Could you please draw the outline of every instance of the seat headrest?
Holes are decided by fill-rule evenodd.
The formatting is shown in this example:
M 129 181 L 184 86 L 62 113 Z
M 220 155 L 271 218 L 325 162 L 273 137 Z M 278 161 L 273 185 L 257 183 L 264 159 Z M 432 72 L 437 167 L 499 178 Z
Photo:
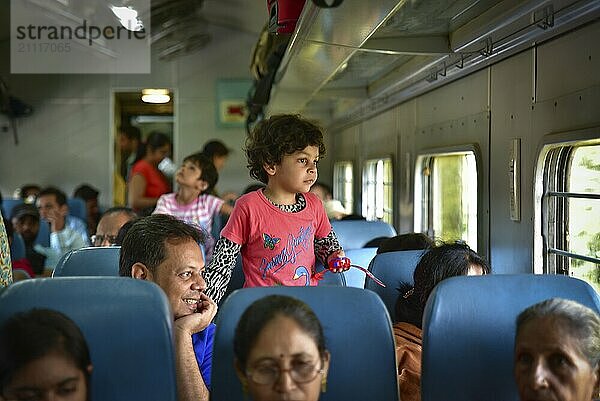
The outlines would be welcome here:
M 388 252 L 376 255 L 370 264 L 369 269 L 372 273 L 386 284 L 385 288 L 378 285 L 371 279 L 367 278 L 365 288 L 369 289 L 377 293 L 381 297 L 389 312 L 391 317 L 395 322 L 395 307 L 398 297 L 403 294 L 399 291 L 406 286 L 414 286 L 413 276 L 414 271 L 419 261 L 425 250 L 414 250 L 412 251 L 404 251 Z
M 120 246 L 111 246 L 109 247 L 88 247 L 75 250 L 69 252 L 62 257 L 58 263 L 53 273 L 53 277 L 86 276 L 106 276 L 119 277 L 119 271 Z

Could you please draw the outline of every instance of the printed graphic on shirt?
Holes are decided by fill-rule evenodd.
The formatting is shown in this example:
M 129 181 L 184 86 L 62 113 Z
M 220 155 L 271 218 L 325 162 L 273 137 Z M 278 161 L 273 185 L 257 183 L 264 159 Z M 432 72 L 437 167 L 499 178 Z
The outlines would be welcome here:
M 310 242 L 313 237 L 313 227 L 309 225 L 305 228 L 301 226 L 296 236 L 291 233 L 288 236 L 287 242 L 284 248 L 269 260 L 265 258 L 262 259 L 259 269 L 262 274 L 262 278 L 266 279 L 267 275 L 273 275 L 290 263 L 295 263 L 298 255 L 305 250 L 310 248 Z M 265 234 L 262 235 L 265 240 L 265 248 L 269 247 L 267 246 Z M 273 249 L 276 243 L 280 241 L 278 237 L 276 242 L 273 244 L 273 248 L 268 248 Z
M 268 248 L 274 251 L 274 247 L 279 243 L 281 239 L 280 238 L 272 237 L 268 234 L 264 233 L 262 235 L 264 242 L 264 248 Z
M 301 266 L 297 267 L 294 273 L 293 280 L 298 280 L 304 277 L 305 281 L 304 286 L 310 286 L 310 274 L 308 269 L 304 266 Z

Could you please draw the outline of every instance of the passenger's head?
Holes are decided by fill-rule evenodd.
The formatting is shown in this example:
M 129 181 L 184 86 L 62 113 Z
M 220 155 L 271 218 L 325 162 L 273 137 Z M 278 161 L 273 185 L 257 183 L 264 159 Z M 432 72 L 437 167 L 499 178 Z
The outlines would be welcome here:
M 254 401 L 264 401 L 278 399 L 290 399 L 308 401 L 318 401 L 320 390 L 325 385 L 329 366 L 330 355 L 326 349 L 322 326 L 314 313 L 304 302 L 288 296 L 270 295 L 251 304 L 242 315 L 235 331 L 234 348 L 236 370 L 244 388 Z
M 129 277 L 151 281 L 159 285 L 166 294 L 171 306 L 175 319 L 194 313 L 199 305 L 200 293 L 206 289 L 206 283 L 203 278 L 204 262 L 200 245 L 204 240 L 204 236 L 200 230 L 172 216 L 161 214 L 155 214 L 137 220 L 128 230 L 121 247 L 119 272 L 120 276 Z
M 96 234 L 92 236 L 92 246 L 109 246 L 116 245 L 117 236 L 121 227 L 127 222 L 136 218 L 137 214 L 132 209 L 125 207 L 113 207 L 104 212 L 98 223 Z
M 129 153 L 136 152 L 141 141 L 141 133 L 139 128 L 131 126 L 126 126 L 119 129 L 119 145 L 122 152 Z
M 230 153 L 230 149 L 226 147 L 224 143 L 218 140 L 211 140 L 205 144 L 203 148 L 202 153 L 210 159 L 214 165 L 217 171 L 219 171 L 223 168 Z
M 515 346 L 515 376 L 520 397 L 522 401 L 534 400 L 539 401 L 591 401 L 598 396 L 600 387 L 600 318 L 596 312 L 573 301 L 555 298 L 534 305 L 524 310 L 517 318 Z
M 89 400 L 90 384 L 90 376 L 92 369 L 89 351 L 84 337 L 77 325 L 62 313 L 46 309 L 34 309 L 27 312 L 15 314 L 4 323 L 0 329 L 0 400 L 37 400 L 82 401 Z
M 201 153 L 196 153 L 186 157 L 183 161 L 182 166 L 178 169 L 175 177 L 178 184 L 187 186 L 196 189 L 201 193 L 210 192 L 214 187 L 218 180 L 218 175 L 217 170 L 210 158 Z
M 171 142 L 169 138 L 166 134 L 159 132 L 154 131 L 150 134 L 146 140 L 145 147 L 145 159 L 151 164 L 158 166 L 159 163 L 170 154 L 171 148 Z
M 61 216 L 64 218 L 68 213 L 67 199 L 65 193 L 57 188 L 53 187 L 47 187 L 40 191 L 37 200 L 37 205 L 41 218 L 47 219 L 50 217 Z
M 408 293 L 400 295 L 396 306 L 396 318 L 401 321 L 410 323 L 420 328 L 422 323 L 423 314 L 427 300 L 436 285 L 448 278 L 458 276 L 491 274 L 491 268 L 487 261 L 472 250 L 464 243 L 459 242 L 443 244 L 429 249 L 421 258 L 415 269 L 413 276 L 414 286 Z
M 312 186 L 310 190 L 310 192 L 314 194 L 322 201 L 324 201 L 332 199 L 332 192 L 330 187 L 323 183 L 319 182 L 315 182 Z
M 20 191 L 20 196 L 23 201 L 30 204 L 35 203 L 35 201 L 38 195 L 41 190 L 40 186 L 39 186 L 35 184 L 28 184 L 21 187 L 19 193 Z
M 88 220 L 88 226 L 91 229 L 95 229 L 94 225 L 97 224 L 97 217 L 99 213 L 98 200 L 99 191 L 91 186 L 87 184 L 82 184 L 76 188 L 73 194 L 73 197 L 80 198 L 84 200 L 86 204 L 86 213 Z
M 28 204 L 22 204 L 16 206 L 12 209 L 10 221 L 14 230 L 22 236 L 25 242 L 32 243 L 37 236 L 39 231 L 40 217 L 38 210 L 35 206 Z
M 281 164 L 285 156 L 308 150 L 316 154 L 317 158 L 325 156 L 325 146 L 323 140 L 323 133 L 319 127 L 297 115 L 277 115 L 259 122 L 246 140 L 246 153 L 251 177 L 267 184 L 273 168 Z M 315 165 L 314 180 L 317 178 Z
M 408 234 L 403 234 L 383 240 L 380 244 L 377 250 L 377 254 L 396 251 L 419 250 L 427 249 L 434 246 L 434 241 L 426 235 L 422 233 L 406 233 Z

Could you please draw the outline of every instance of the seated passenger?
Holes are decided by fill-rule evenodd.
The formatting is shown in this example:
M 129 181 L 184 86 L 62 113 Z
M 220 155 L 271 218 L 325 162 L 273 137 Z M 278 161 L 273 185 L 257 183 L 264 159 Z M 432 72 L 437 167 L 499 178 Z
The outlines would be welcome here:
M 16 259 L 16 255 L 12 253 L 12 245 L 15 240 L 15 233 L 11 223 L 9 223 L 4 225 L 8 241 L 8 247 L 11 251 L 9 259 L 9 253 L 4 251 L 3 246 L 1 228 L 0 229 L 0 257 L 5 257 L 3 267 L 7 265 L 9 270 L 12 264 L 12 279 L 14 282 L 35 277 L 35 274 L 28 259 L 24 257 Z M 0 269 L 3 273 L 0 273 L 0 287 L 5 286 L 9 280 L 7 276 L 7 271 Z M 8 263 L 6 263 L 6 259 L 8 259 Z M 2 225 L 1 221 L 0 225 Z
M 28 184 L 22 186 L 19 190 L 19 196 L 25 203 L 30 204 L 35 204 L 39 193 L 41 190 L 40 186 L 33 184 Z
M 32 205 L 26 204 L 16 205 L 12 210 L 11 217 L 12 227 L 16 233 L 20 234 L 24 241 L 25 245 L 26 257 L 33 271 L 34 275 L 40 275 L 44 274 L 46 256 L 40 253 L 35 250 L 35 241 L 39 231 L 40 217 L 37 208 Z
M 99 221 L 95 235 L 92 236 L 92 246 L 111 246 L 116 245 L 117 236 L 121 227 L 127 222 L 137 218 L 136 214 L 132 209 L 124 207 L 113 207 L 104 212 Z
M 339 220 L 348 215 L 343 205 L 339 200 L 333 199 L 331 188 L 325 184 L 320 182 L 316 182 L 311 186 L 310 192 L 314 193 L 323 203 L 328 218 L 334 220 Z
M 419 250 L 429 249 L 435 245 L 434 241 L 426 235 L 422 233 L 407 233 L 388 238 L 381 242 L 377 250 L 377 254 L 382 254 L 382 253 L 398 251 Z
M 13 280 L 12 273 L 12 268 L 10 256 L 10 246 L 9 239 L 7 233 L 5 229 L 3 218 L 0 212 L 0 288 L 6 287 L 11 284 Z
M 521 401 L 533 400 L 540 401 L 591 401 L 599 397 L 600 383 L 600 317 L 596 312 L 574 301 L 555 298 L 528 307 L 518 316 L 516 324 L 515 353 L 515 365 L 514 372 Z
M 37 203 L 40 215 L 45 222 L 50 224 L 50 247 L 46 248 L 38 245 L 34 246 L 36 251 L 43 254 L 47 257 L 45 264 L 46 268 L 51 271 L 56 265 L 61 257 L 69 251 L 79 249 L 88 245 L 87 226 L 81 219 L 68 214 L 69 209 L 66 200 L 66 195 L 58 189 L 53 187 L 47 187 L 40 192 L 38 196 Z
M 235 368 L 242 385 L 244 393 L 249 393 L 252 401 L 265 401 L 278 399 L 312 401 L 318 400 L 321 392 L 325 392 L 330 359 L 330 355 L 325 346 L 325 341 L 322 327 L 317 317 L 308 305 L 295 298 L 279 295 L 271 295 L 258 300 L 251 304 L 242 315 L 235 331 L 234 344 Z
M 0 329 L 0 400 L 50 400 L 89 401 L 90 387 L 90 377 L 92 370 L 89 350 L 83 334 L 74 322 L 60 312 L 47 309 L 33 309 L 29 311 L 16 314 L 9 318 Z
M 422 256 L 414 271 L 414 287 L 399 297 L 396 306 L 396 315 L 397 321 L 393 326 L 396 345 L 400 399 L 404 401 L 420 401 L 421 354 L 422 350 L 422 320 L 427 299 L 437 284 L 450 277 L 465 275 L 482 275 L 491 273 L 491 268 L 485 260 L 463 243 L 451 243 L 432 248 Z
M 77 187 L 74 192 L 73 195 L 74 198 L 79 198 L 84 200 L 86 205 L 87 229 L 90 236 L 97 231 L 96 230 L 100 215 L 99 210 L 98 203 L 98 199 L 99 191 L 87 184 L 84 184 Z
M 173 327 L 175 346 L 177 381 L 179 400 L 204 401 L 209 399 L 210 377 L 212 362 L 212 350 L 215 327 L 211 322 L 216 312 L 216 304 L 205 294 L 206 284 L 203 278 L 204 262 L 200 246 L 204 239 L 201 232 L 196 228 L 168 215 L 156 214 L 138 220 L 129 228 L 122 244 L 119 271 L 120 276 L 130 277 L 154 282 L 162 288 L 168 298 L 174 317 Z
M 210 194 L 218 179 L 218 173 L 211 160 L 202 154 L 196 153 L 185 158 L 182 165 L 177 171 L 175 178 L 179 187 L 177 192 L 163 195 L 158 199 L 154 214 L 162 213 L 174 216 L 181 220 L 195 224 L 202 228 L 205 232 L 205 246 L 206 264 L 211 262 L 215 239 L 211 234 L 214 216 L 220 213 L 228 215 L 232 212 L 232 207 L 221 199 Z

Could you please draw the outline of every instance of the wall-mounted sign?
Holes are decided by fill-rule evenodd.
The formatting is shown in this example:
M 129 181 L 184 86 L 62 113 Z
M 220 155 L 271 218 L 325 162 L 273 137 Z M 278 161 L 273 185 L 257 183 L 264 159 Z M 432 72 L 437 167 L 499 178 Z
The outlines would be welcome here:
M 252 81 L 247 79 L 233 79 L 229 80 L 217 80 L 217 105 L 216 110 L 217 126 L 222 127 L 244 127 L 248 113 L 246 102 L 247 95 L 252 85 Z

